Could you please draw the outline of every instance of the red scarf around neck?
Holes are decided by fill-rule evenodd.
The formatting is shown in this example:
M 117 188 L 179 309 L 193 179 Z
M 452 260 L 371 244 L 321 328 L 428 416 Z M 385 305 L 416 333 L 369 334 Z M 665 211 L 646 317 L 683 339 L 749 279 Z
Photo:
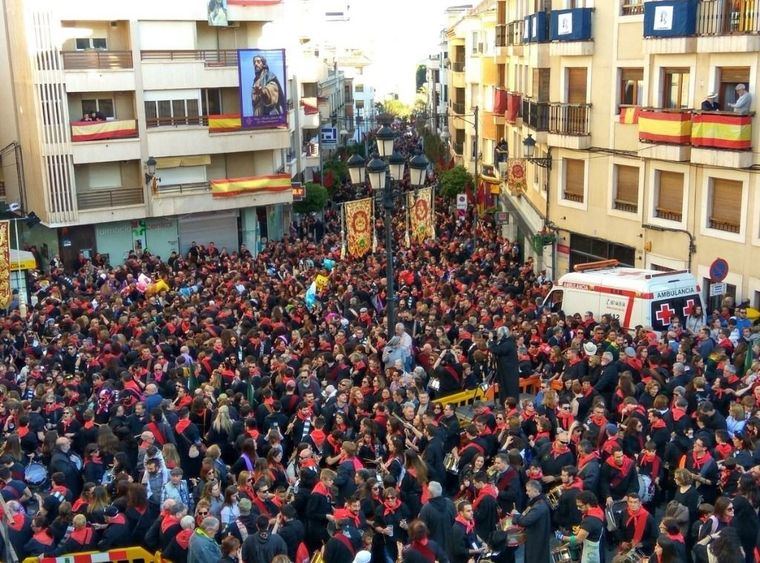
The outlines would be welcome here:
M 569 453 L 570 451 L 569 447 L 566 445 L 556 441 L 553 441 L 551 449 L 551 455 L 555 460 L 562 455 Z
M 626 513 L 626 528 L 633 522 L 634 528 L 633 538 L 631 542 L 634 546 L 640 543 L 644 535 L 648 515 L 648 513 L 644 508 L 640 508 L 637 513 L 633 513 L 628 509 Z
M 603 523 L 605 522 L 605 516 L 604 512 L 600 506 L 594 506 L 590 507 L 586 513 L 586 516 L 596 518 Z
M 188 427 L 191 423 L 191 422 L 189 418 L 185 418 L 178 421 L 174 429 L 178 432 L 176 433 L 182 434 Z
M 331 493 L 323 482 L 319 481 L 312 489 L 312 493 L 324 496 L 331 500 Z
M 494 485 L 490 484 L 485 484 L 478 492 L 477 496 L 472 503 L 473 510 L 477 509 L 478 505 L 486 498 L 490 496 L 495 499 L 498 497 L 498 490 Z
M 401 505 L 400 499 L 396 498 L 391 499 L 389 498 L 383 502 L 384 510 L 383 515 L 387 516 L 394 513 Z
M 462 516 L 458 514 L 455 519 L 455 522 L 461 524 L 464 528 L 466 536 L 470 534 L 474 531 L 475 525 L 474 520 L 466 521 Z
M 582 491 L 583 489 L 583 480 L 580 478 L 576 476 L 570 484 L 564 485 L 562 487 L 566 490 L 576 489 Z
M 416 540 L 411 543 L 411 549 L 416 550 L 424 559 L 430 563 L 435 563 L 436 559 L 436 555 L 430 548 L 428 545 L 428 539 L 426 538 L 421 540 Z
M 659 458 L 655 452 L 649 452 L 645 450 L 641 454 L 639 461 L 640 466 L 650 465 L 651 467 L 650 476 L 654 479 L 659 476 L 660 466 L 661 463 Z
M 578 469 L 581 470 L 586 464 L 595 459 L 598 460 L 600 459 L 599 453 L 597 451 L 593 451 L 586 455 L 580 455 L 578 462 Z

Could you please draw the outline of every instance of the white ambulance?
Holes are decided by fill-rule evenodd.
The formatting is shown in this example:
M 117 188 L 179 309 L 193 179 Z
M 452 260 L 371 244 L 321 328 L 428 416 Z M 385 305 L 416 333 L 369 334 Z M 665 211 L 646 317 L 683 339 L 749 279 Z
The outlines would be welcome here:
M 676 316 L 683 322 L 695 305 L 702 306 L 699 287 L 693 275 L 687 271 L 662 271 L 638 269 L 619 266 L 615 259 L 576 265 L 573 272 L 563 275 L 554 286 L 543 302 L 554 312 L 561 310 L 568 315 L 590 311 L 598 321 L 603 314 L 609 314 L 618 319 L 622 328 L 632 329 L 638 325 L 647 326 L 658 332 L 666 330 Z

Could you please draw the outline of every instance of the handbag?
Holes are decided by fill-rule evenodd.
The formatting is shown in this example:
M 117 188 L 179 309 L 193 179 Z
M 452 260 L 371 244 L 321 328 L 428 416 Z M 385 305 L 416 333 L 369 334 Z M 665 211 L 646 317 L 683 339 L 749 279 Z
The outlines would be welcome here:
M 188 452 L 188 457 L 192 459 L 198 458 L 200 454 L 200 449 L 194 444 L 193 444 L 189 447 Z

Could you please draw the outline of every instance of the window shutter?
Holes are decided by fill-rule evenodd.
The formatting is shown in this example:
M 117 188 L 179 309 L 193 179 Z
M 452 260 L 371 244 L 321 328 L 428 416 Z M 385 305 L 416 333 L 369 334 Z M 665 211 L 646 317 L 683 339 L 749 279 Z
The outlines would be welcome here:
M 567 68 L 568 88 L 568 103 L 575 104 L 585 104 L 587 101 L 587 70 L 584 66 L 579 68 Z
M 639 81 L 643 80 L 643 68 L 625 68 L 621 70 L 621 78 L 623 82 L 629 81 Z
M 729 68 L 723 67 L 720 70 L 720 82 L 725 83 L 748 83 L 750 75 L 750 67 L 733 67 Z
M 574 201 L 583 201 L 584 189 L 584 160 L 565 159 L 565 193 L 566 199 L 570 199 Z
M 657 211 L 662 211 L 666 213 L 678 215 L 679 221 L 682 213 L 684 175 L 681 173 L 665 171 L 659 171 L 659 187 L 657 205 Z
M 617 165 L 617 180 L 616 201 L 636 206 L 638 202 L 639 168 L 633 166 Z
M 719 223 L 739 227 L 741 223 L 741 214 L 742 182 L 715 178 L 712 181 L 712 198 L 710 222 Z

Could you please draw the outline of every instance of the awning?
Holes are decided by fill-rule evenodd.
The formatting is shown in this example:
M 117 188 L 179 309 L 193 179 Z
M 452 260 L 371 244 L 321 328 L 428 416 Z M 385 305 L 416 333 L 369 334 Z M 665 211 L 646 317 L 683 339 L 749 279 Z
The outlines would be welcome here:
M 287 174 L 265 175 L 264 176 L 213 180 L 210 183 L 213 197 L 231 197 L 248 194 L 262 192 L 279 192 L 291 190 L 291 177 Z
M 10 249 L 10 262 L 12 270 L 31 270 L 37 268 L 36 260 L 31 252 L 22 250 Z
M 156 158 L 156 168 L 161 169 L 196 166 L 207 166 L 211 164 L 211 160 L 210 155 L 198 155 L 194 156 L 168 157 Z

